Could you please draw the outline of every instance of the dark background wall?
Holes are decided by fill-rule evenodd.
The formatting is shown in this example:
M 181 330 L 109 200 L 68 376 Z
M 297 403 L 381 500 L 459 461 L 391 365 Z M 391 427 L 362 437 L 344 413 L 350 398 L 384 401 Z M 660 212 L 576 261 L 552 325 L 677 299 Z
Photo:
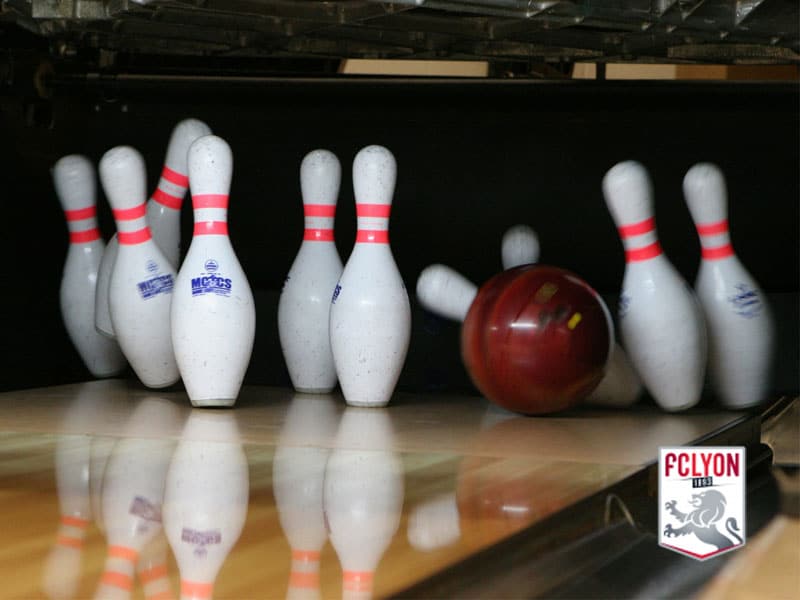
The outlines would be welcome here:
M 67 339 L 58 310 L 58 289 L 67 246 L 66 228 L 48 170 L 65 153 L 83 153 L 97 162 L 105 151 L 118 144 L 132 144 L 146 157 L 150 190 L 156 186 L 171 129 L 183 117 L 201 118 L 232 145 L 235 163 L 229 218 L 232 243 L 257 295 L 257 337 L 246 383 L 289 385 L 278 342 L 276 312 L 278 293 L 303 236 L 298 167 L 305 153 L 320 146 L 338 154 L 343 174 L 336 226 L 337 247 L 346 261 L 356 233 L 351 174 L 352 159 L 361 147 L 375 143 L 390 147 L 398 161 L 398 180 L 391 223 L 391 246 L 412 298 L 414 321 L 409 357 L 400 382 L 400 389 L 473 390 L 460 362 L 457 325 L 437 318 L 418 307 L 413 292 L 419 271 L 434 261 L 449 264 L 480 284 L 500 269 L 500 238 L 513 223 L 527 223 L 539 232 L 543 261 L 574 270 L 614 303 L 624 271 L 623 250 L 601 194 L 601 177 L 617 161 L 636 158 L 648 168 L 654 181 L 657 223 L 664 250 L 685 278 L 693 282 L 699 262 L 699 243 L 681 192 L 683 174 L 700 160 L 718 163 L 728 177 L 731 237 L 741 259 L 770 296 L 777 314 L 780 347 L 775 391 L 798 390 L 799 137 L 798 88 L 794 84 L 551 82 L 519 81 L 444 82 L 368 79 L 288 80 L 158 83 L 122 80 L 57 86 L 51 101 L 32 105 L 14 94 L 0 95 L 0 175 L 4 225 L 2 240 L 6 285 L 1 301 L 4 336 L 0 388 L 10 389 L 79 381 L 90 377 Z M 101 227 L 107 239 L 115 228 L 101 190 L 98 205 Z M 192 229 L 188 201 L 183 214 L 184 252 Z

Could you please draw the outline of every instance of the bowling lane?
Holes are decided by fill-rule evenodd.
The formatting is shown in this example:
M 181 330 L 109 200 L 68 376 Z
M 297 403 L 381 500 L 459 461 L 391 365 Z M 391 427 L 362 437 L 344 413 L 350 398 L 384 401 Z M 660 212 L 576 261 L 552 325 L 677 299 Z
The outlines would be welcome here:
M 302 395 L 283 388 L 245 387 L 234 411 L 192 409 L 184 392 L 154 392 L 129 382 L 110 380 L 0 394 L 0 501 L 7 526 L 0 557 L 8 598 L 91 597 L 101 581 L 120 581 L 106 573 L 122 567 L 106 561 L 107 546 L 132 548 L 160 574 L 156 579 L 129 574 L 134 598 L 146 597 L 141 583 L 180 590 L 180 571 L 193 570 L 193 582 L 213 583 L 214 598 L 326 597 L 394 594 L 532 525 L 549 523 L 548 517 L 625 479 L 656 459 L 658 445 L 690 443 L 743 422 L 743 415 L 722 412 L 669 415 L 646 409 L 623 411 L 582 410 L 546 418 L 522 418 L 492 407 L 483 398 L 397 394 L 389 409 L 348 409 L 339 395 Z M 220 566 L 218 573 L 203 571 L 214 558 Z M 565 533 L 553 526 L 553 541 Z

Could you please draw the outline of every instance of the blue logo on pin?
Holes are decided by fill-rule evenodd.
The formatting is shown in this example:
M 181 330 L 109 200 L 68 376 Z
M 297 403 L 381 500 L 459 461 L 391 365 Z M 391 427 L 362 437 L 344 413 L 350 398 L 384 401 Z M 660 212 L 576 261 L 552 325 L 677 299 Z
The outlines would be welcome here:
M 210 259 L 205 262 L 205 268 L 207 272 L 216 272 L 219 266 L 216 260 L 212 259 Z

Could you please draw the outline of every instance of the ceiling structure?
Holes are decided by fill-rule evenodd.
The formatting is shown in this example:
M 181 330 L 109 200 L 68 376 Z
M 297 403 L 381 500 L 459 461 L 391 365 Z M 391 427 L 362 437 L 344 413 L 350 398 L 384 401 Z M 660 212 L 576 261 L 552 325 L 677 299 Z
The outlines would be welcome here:
M 601 1 L 451 0 L 401 0 L 393 3 L 359 0 L 1 0 L 0 21 L 46 40 L 53 56 L 91 56 L 102 65 L 114 63 L 118 56 L 157 56 L 174 62 L 195 57 L 227 59 L 334 59 L 351 58 L 480 60 L 506 64 L 533 62 L 555 63 L 628 61 L 641 62 L 751 64 L 800 64 L 800 4 L 795 0 L 637 0 Z

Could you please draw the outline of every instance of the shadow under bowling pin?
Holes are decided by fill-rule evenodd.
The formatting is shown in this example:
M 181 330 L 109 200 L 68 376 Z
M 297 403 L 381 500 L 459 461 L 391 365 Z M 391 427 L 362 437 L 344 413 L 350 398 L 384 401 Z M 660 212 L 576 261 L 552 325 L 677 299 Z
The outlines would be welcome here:
M 343 598 L 368 598 L 372 596 L 374 573 L 384 553 L 390 544 L 399 526 L 404 494 L 404 476 L 402 462 L 393 449 L 394 437 L 391 421 L 387 412 L 351 407 L 346 409 L 339 425 L 334 449 L 326 466 L 324 486 L 324 513 L 330 539 L 341 564 L 343 575 Z
M 320 598 L 320 554 L 328 538 L 323 511 L 323 485 L 326 465 L 331 452 L 331 444 L 335 435 L 339 416 L 337 403 L 332 396 L 296 394 L 290 403 L 273 459 L 272 486 L 281 526 L 291 548 L 291 567 L 286 598 Z
M 184 428 L 167 473 L 164 501 L 164 529 L 179 568 L 181 581 L 181 599 L 206 599 L 212 597 L 214 584 L 219 572 L 241 533 L 246 519 L 249 496 L 249 473 L 247 459 L 243 450 L 235 417 L 231 412 L 222 413 L 195 408 L 191 413 Z
M 774 347 L 775 327 L 770 307 L 761 288 L 736 255 L 732 246 L 728 226 L 728 200 L 724 176 L 719 168 L 710 163 L 701 163 L 694 166 L 686 173 L 683 183 L 684 195 L 698 233 L 702 249 L 702 257 L 695 285 L 695 289 L 703 309 L 708 327 L 709 345 L 709 374 L 713 388 L 721 401 L 727 408 L 740 409 L 756 405 L 765 399 L 769 391 Z
M 96 377 L 108 377 L 118 374 L 126 368 L 126 361 L 117 343 L 98 332 L 95 327 L 95 295 L 99 269 L 105 249 L 105 244 L 97 226 L 96 209 L 96 177 L 93 165 L 85 156 L 69 155 L 58 160 L 52 170 L 52 174 L 55 190 L 64 211 L 69 231 L 70 243 L 62 273 L 59 296 L 62 318 L 68 334 L 88 370 Z
M 148 396 L 138 404 L 125 427 L 124 434 L 116 443 L 108 459 L 103 478 L 102 493 L 102 519 L 107 542 L 107 554 L 104 571 L 96 592 L 95 598 L 129 598 L 133 587 L 135 570 L 142 551 L 162 532 L 162 507 L 166 474 L 176 443 L 171 437 L 173 430 L 179 426 L 183 411 L 173 402 Z

